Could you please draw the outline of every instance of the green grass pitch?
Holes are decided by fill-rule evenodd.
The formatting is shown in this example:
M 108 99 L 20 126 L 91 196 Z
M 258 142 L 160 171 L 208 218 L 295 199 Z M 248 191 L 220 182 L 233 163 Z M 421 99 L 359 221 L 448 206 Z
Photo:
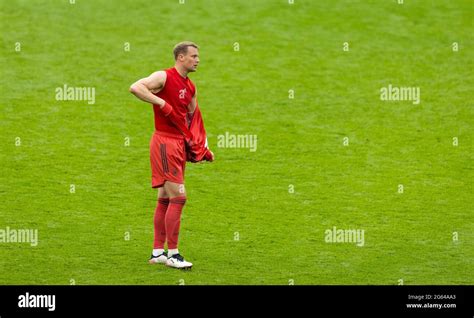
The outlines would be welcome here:
M 195 0 L 131 1 L 88 0 L 14 1 L 1 0 L 0 181 L 0 229 L 36 229 L 38 234 L 38 246 L 25 242 L 0 241 L 0 284 L 284 284 L 391 284 L 474 284 L 473 145 L 473 44 L 473 3 L 469 0 L 404 0 L 330 1 L 288 0 Z M 150 188 L 149 142 L 153 131 L 152 107 L 136 99 L 127 89 L 135 80 L 173 65 L 172 46 L 185 39 L 199 43 L 201 62 L 197 72 L 190 75 L 197 87 L 210 145 L 218 160 L 212 163 L 186 165 L 187 202 L 183 214 L 179 249 L 195 267 L 187 272 L 147 264 L 153 237 L 152 217 L 156 203 L 156 191 Z M 95 88 L 95 103 L 56 100 L 55 88 L 65 86 Z M 391 86 L 420 88 L 420 102 L 381 100 L 381 88 Z M 325 232 L 334 228 L 364 230 L 363 247 L 350 242 L 328 243 Z M 218 147 L 218 136 L 228 134 L 258 136 L 258 149 Z

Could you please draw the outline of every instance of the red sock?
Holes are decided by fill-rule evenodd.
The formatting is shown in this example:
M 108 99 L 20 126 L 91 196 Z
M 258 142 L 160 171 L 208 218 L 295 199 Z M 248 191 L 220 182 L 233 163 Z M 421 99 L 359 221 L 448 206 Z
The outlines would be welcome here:
M 175 197 L 170 199 L 168 208 L 165 219 L 168 249 L 176 249 L 178 245 L 178 240 L 180 224 L 181 214 L 186 201 L 186 196 L 181 196 L 179 197 Z
M 166 238 L 165 217 L 168 208 L 169 202 L 169 198 L 158 198 L 158 204 L 155 211 L 154 218 L 154 249 L 163 249 Z

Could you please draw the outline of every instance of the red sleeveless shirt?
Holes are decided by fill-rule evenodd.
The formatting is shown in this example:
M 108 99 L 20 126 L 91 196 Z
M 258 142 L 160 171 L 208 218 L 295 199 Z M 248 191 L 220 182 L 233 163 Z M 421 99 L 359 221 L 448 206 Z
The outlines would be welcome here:
M 157 96 L 163 99 L 173 107 L 174 112 L 178 115 L 178 119 L 182 121 L 183 125 L 186 125 L 187 107 L 195 94 L 195 86 L 189 78 L 189 77 L 183 78 L 174 67 L 165 70 L 167 76 L 165 84 L 161 91 L 155 94 Z M 155 129 L 158 133 L 162 132 L 168 134 L 176 135 L 178 137 L 182 137 L 182 135 L 178 129 L 168 118 L 163 115 L 159 105 L 153 104 Z

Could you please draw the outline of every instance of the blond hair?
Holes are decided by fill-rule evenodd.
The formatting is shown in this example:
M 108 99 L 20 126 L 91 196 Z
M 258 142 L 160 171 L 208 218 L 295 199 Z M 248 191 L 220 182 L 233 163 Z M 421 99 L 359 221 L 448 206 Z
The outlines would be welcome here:
M 181 42 L 175 45 L 173 52 L 175 60 L 178 58 L 179 54 L 186 54 L 188 50 L 188 47 L 193 47 L 197 49 L 199 49 L 199 47 L 193 42 L 187 41 L 183 41 L 185 42 Z

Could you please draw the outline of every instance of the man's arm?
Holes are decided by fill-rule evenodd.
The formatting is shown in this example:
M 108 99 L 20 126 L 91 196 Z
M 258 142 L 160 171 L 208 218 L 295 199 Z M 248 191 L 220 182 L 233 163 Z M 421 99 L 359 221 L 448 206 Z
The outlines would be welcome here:
M 193 119 L 194 113 L 198 104 L 197 101 L 197 89 L 190 103 L 187 107 L 188 115 L 187 113 L 188 127 L 192 126 L 191 125 L 191 123 Z M 214 157 L 215 158 L 213 153 L 208 147 L 204 146 L 206 148 L 206 152 L 204 156 L 204 159 L 211 162 L 214 161 Z M 194 141 L 193 143 L 189 144 L 190 147 L 197 146 L 199 145 L 193 145 Z
M 195 92 L 194 96 L 193 96 L 191 101 L 189 105 L 187 106 L 188 110 L 188 113 L 194 113 L 197 103 L 197 90 L 196 88 Z
M 159 105 L 162 110 L 167 102 L 160 98 L 153 94 L 159 92 L 163 87 L 166 81 L 166 72 L 162 71 L 158 71 L 145 78 L 139 80 L 130 86 L 130 92 L 142 101 L 147 102 L 153 104 Z
M 190 127 L 194 113 L 197 103 L 197 89 L 190 103 L 187 107 L 187 119 L 188 127 Z

